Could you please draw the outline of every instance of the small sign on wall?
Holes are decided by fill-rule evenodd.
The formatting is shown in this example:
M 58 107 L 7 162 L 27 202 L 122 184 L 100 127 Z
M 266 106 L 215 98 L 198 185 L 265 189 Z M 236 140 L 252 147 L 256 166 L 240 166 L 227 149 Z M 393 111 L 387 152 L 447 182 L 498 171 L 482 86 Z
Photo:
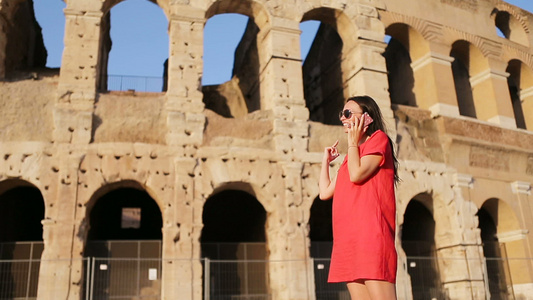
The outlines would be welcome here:
M 153 268 L 149 268 L 149 270 L 148 274 L 149 280 L 157 280 L 157 269 Z
M 122 216 L 121 227 L 122 229 L 131 228 L 137 229 L 140 228 L 141 218 L 141 208 L 123 207 L 122 210 Z

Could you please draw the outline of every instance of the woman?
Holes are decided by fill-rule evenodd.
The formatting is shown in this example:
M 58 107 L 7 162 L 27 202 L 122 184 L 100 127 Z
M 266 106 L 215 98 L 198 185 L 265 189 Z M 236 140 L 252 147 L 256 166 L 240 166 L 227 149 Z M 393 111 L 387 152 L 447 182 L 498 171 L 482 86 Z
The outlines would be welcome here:
M 397 260 L 394 240 L 395 236 L 395 201 L 394 186 L 397 179 L 397 164 L 391 140 L 387 135 L 379 107 L 373 99 L 367 96 L 350 97 L 339 116 L 347 136 L 348 147 L 346 156 L 335 179 L 331 180 L 329 172 L 330 163 L 339 156 L 337 148 L 338 141 L 330 147 L 325 148 L 319 181 L 320 199 L 324 201 L 333 197 L 333 237 L 334 241 L 328 282 L 346 282 L 352 300 L 370 299 L 379 300 L 396 299 L 395 287 Z M 368 119 L 365 125 L 364 118 Z M 373 122 L 367 123 L 372 118 Z

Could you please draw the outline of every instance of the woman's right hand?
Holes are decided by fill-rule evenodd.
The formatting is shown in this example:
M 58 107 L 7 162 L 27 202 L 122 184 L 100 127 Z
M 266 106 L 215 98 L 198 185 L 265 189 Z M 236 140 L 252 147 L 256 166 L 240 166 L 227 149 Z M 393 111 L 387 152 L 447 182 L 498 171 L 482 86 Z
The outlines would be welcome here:
M 328 147 L 325 148 L 324 157 L 327 161 L 327 163 L 329 163 L 337 158 L 339 155 L 337 147 L 337 146 L 339 142 L 338 139 L 332 146 Z

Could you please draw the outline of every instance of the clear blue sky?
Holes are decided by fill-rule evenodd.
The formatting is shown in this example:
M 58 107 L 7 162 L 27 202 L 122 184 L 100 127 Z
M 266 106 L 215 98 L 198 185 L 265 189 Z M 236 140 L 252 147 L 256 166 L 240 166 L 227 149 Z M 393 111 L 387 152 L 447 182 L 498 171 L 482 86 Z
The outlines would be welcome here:
M 108 73 L 112 75 L 129 75 L 162 77 L 163 63 L 168 57 L 169 50 L 168 33 L 168 22 L 162 10 L 156 5 L 146 0 L 126 0 L 111 8 L 111 38 L 113 43 L 109 58 Z M 233 58 L 235 49 L 243 34 L 248 18 L 242 15 L 232 14 L 222 14 L 209 19 L 204 29 L 204 71 L 202 83 L 205 85 L 222 83 L 230 79 L 233 65 Z M 64 28 L 65 24 L 63 10 L 67 5 L 61 0 L 34 0 L 36 17 L 43 30 L 44 41 L 48 52 L 47 67 L 60 67 L 63 47 Z M 315 21 L 309 21 L 301 24 L 302 35 L 301 39 L 302 57 L 306 56 L 319 24 Z M 533 0 L 511 0 L 507 2 L 533 12 Z

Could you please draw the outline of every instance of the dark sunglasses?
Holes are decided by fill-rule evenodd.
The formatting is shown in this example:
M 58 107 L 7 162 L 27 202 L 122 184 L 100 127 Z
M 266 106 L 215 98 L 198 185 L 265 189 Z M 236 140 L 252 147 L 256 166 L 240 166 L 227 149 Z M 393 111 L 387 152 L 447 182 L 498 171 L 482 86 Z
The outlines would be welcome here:
M 355 114 L 355 113 L 348 109 L 346 109 L 340 112 L 339 113 L 339 118 L 340 120 L 343 116 L 347 119 L 351 118 L 352 115 Z

